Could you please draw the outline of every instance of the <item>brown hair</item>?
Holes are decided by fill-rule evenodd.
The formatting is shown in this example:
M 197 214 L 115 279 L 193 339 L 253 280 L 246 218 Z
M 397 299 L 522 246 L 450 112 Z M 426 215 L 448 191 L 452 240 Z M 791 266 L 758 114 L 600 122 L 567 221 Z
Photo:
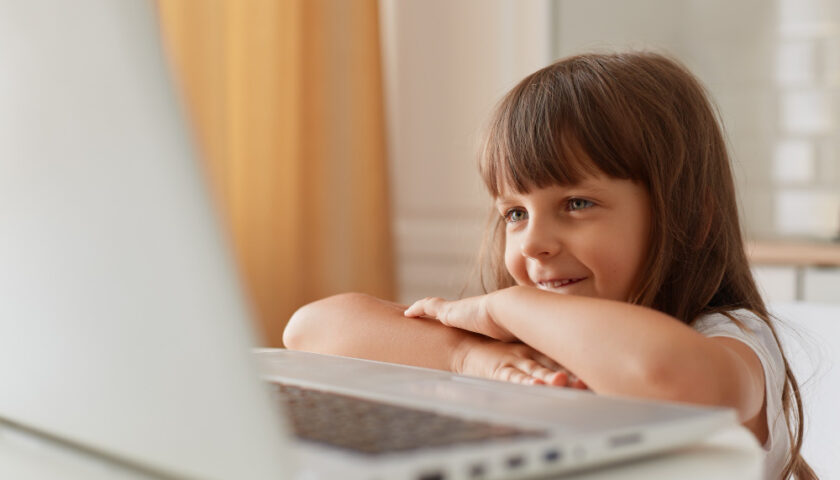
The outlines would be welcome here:
M 628 53 L 581 55 L 563 59 L 526 77 L 502 99 L 490 121 L 479 156 L 481 174 L 490 193 L 496 198 L 504 186 L 520 193 L 554 184 L 569 185 L 597 172 L 614 178 L 628 179 L 646 187 L 651 199 L 651 225 L 648 255 L 628 301 L 667 313 L 687 324 L 705 314 L 749 309 L 767 324 L 779 343 L 773 323 L 753 280 L 744 249 L 726 143 L 704 88 L 687 69 L 676 61 L 655 53 L 636 52 Z M 817 478 L 800 454 L 803 431 L 803 413 L 798 384 L 785 358 L 786 381 L 782 398 L 792 449 L 782 477 Z M 494 288 L 511 287 L 515 282 L 503 265 L 504 224 L 497 213 L 483 250 L 482 287 L 489 267 Z

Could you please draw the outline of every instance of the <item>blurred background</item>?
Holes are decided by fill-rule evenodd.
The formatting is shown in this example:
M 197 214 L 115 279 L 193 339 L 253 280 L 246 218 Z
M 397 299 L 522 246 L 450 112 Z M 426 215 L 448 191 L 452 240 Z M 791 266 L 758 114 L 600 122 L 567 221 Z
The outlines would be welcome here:
M 476 291 L 474 262 L 491 205 L 477 175 L 475 150 L 478 134 L 496 101 L 521 78 L 563 56 L 587 51 L 638 48 L 670 53 L 683 61 L 703 81 L 718 104 L 732 152 L 743 222 L 754 270 L 768 301 L 840 302 L 840 54 L 840 3 L 832 0 L 632 0 L 247 0 L 159 0 L 162 31 L 223 211 L 231 229 L 241 269 L 269 346 L 280 346 L 283 326 L 295 309 L 312 300 L 343 291 L 360 291 L 405 303 L 429 295 L 452 297 Z

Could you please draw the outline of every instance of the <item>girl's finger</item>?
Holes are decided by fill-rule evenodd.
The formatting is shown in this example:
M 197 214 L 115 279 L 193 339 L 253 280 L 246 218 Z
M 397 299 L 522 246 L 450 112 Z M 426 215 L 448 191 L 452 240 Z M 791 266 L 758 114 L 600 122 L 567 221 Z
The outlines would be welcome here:
M 582 389 L 583 390 L 587 390 L 588 386 L 581 380 L 577 378 L 575 378 L 573 382 L 570 382 L 570 386 L 574 388 Z
M 546 384 L 556 386 L 566 386 L 568 380 L 568 376 L 564 370 L 553 370 L 537 365 L 537 367 L 531 370 L 525 370 L 530 376 L 541 379 Z
M 567 386 L 568 380 L 568 375 L 566 371 L 560 367 L 553 369 L 547 368 L 535 360 L 529 358 L 525 358 L 516 363 L 516 367 L 530 376 L 541 380 L 541 384 L 546 384 L 556 386 Z
M 405 310 L 404 315 L 407 317 L 418 317 L 423 316 L 428 314 L 427 309 L 429 298 L 425 298 L 415 302 Z
M 535 352 L 533 358 L 543 366 L 551 370 L 558 371 L 563 370 L 563 367 L 558 363 L 549 357 L 539 352 Z
M 422 305 L 419 305 L 420 301 L 414 303 L 410 306 L 404 311 L 404 316 L 409 317 L 415 317 L 423 315 L 423 309 Z
M 534 360 L 529 358 L 521 358 L 514 362 L 513 362 L 515 367 L 520 370 L 534 377 L 533 372 L 540 368 L 540 364 Z
M 552 375 L 547 378 L 546 381 L 547 384 L 552 386 L 565 387 L 570 386 L 569 377 L 568 373 L 564 371 L 557 371 L 552 373 Z
M 534 377 L 513 366 L 507 366 L 498 370 L 498 379 L 501 380 L 516 383 L 527 384 L 525 385 L 545 384 L 542 380 Z
M 535 360 L 528 358 L 524 358 L 515 363 L 515 367 L 529 376 L 538 380 L 535 384 L 540 385 L 551 385 L 557 387 L 562 387 L 569 386 L 569 376 L 565 369 L 553 370 L 544 367 Z
M 557 372 L 541 366 L 539 366 L 530 372 L 529 371 L 530 375 L 535 377 L 540 378 L 548 382 L 550 378 L 554 377 Z

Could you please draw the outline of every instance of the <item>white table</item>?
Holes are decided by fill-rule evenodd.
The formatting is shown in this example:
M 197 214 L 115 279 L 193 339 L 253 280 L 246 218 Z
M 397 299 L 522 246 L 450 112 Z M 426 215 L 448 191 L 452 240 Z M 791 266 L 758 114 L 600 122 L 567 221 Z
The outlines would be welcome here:
M 736 426 L 720 432 L 700 444 L 657 456 L 579 473 L 575 475 L 561 477 L 565 480 L 604 480 L 608 479 L 637 480 L 669 479 L 692 480 L 717 479 L 721 480 L 732 479 L 744 480 L 753 479 L 759 480 L 763 478 L 763 452 L 752 434 L 744 427 Z
M 760 449 L 750 433 L 742 427 L 732 427 L 697 445 L 665 454 L 561 477 L 565 480 L 591 480 L 612 479 L 639 480 L 672 479 L 688 480 L 697 479 L 715 479 L 760 480 L 762 476 L 762 457 Z M 65 450 L 32 442 L 21 442 L 17 439 L 7 438 L 0 434 L 0 478 L 22 480 L 42 480 L 59 478 L 69 480 L 135 480 L 152 478 L 139 473 L 123 470 L 95 459 L 70 454 Z

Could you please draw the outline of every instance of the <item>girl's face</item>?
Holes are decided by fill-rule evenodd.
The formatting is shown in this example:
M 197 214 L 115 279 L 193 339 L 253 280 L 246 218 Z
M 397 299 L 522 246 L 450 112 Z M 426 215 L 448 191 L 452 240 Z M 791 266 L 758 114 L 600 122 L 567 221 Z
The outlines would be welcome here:
M 518 284 L 559 293 L 580 295 L 622 301 L 627 301 L 634 283 L 647 254 L 650 223 L 650 200 L 645 188 L 631 181 L 595 176 L 571 186 L 555 185 L 520 194 L 505 190 L 497 199 L 497 206 L 506 223 L 505 266 Z

